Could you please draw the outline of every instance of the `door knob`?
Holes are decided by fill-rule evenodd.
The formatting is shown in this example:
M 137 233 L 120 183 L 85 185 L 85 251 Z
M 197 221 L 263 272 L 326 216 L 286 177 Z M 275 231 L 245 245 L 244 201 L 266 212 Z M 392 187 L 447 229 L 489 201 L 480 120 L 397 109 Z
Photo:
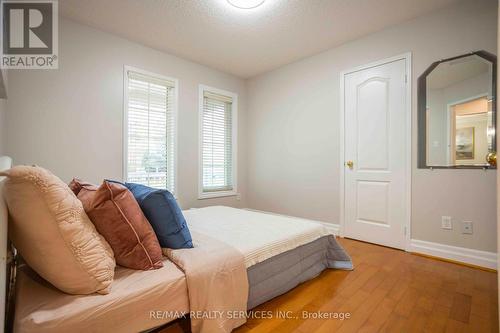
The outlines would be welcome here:
M 350 160 L 346 162 L 346 165 L 351 169 L 353 169 L 353 165 L 354 165 L 353 161 Z
M 489 164 L 491 166 L 495 167 L 497 163 L 496 160 L 496 152 L 491 152 L 487 154 L 486 159 L 486 160 Z

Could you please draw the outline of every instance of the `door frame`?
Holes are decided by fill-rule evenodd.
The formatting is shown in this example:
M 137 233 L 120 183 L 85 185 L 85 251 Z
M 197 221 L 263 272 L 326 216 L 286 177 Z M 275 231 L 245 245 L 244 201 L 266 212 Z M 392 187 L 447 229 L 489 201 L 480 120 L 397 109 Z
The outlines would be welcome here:
M 407 116 L 406 125 L 406 181 L 406 192 L 407 196 L 405 205 L 406 207 L 406 217 L 404 222 L 405 238 L 405 250 L 409 251 L 410 247 L 411 231 L 411 192 L 412 184 L 411 180 L 412 166 L 412 74 L 412 65 L 411 52 L 407 52 L 399 55 L 383 59 L 353 68 L 346 70 L 340 72 L 340 110 L 339 114 L 340 118 L 339 125 L 340 147 L 339 162 L 340 178 L 339 182 L 340 186 L 340 228 L 339 233 L 340 237 L 344 237 L 345 233 L 345 107 L 345 77 L 349 74 L 374 67 L 401 60 L 406 60 L 406 104 L 405 111 Z

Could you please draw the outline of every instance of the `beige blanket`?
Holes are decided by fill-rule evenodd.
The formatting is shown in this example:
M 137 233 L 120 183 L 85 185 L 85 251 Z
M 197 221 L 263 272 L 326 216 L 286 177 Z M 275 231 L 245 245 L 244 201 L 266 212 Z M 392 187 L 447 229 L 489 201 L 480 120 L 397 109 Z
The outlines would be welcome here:
M 190 307 L 191 327 L 193 333 L 206 333 L 229 332 L 246 322 L 246 311 L 248 295 L 248 286 L 247 273 L 243 254 L 234 248 L 211 237 L 191 231 L 195 248 L 174 250 L 164 248 L 164 254 L 184 271 L 186 277 Z

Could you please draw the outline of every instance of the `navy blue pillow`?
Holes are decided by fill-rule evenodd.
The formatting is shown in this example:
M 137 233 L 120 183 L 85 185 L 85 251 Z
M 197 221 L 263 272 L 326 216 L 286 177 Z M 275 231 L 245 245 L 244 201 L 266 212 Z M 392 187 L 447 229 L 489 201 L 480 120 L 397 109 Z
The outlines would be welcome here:
M 130 183 L 123 184 L 131 191 L 143 212 L 153 228 L 155 233 L 162 248 L 169 248 L 176 249 L 193 247 L 191 235 L 184 217 L 181 210 L 172 194 L 166 190 L 156 189 L 139 184 Z

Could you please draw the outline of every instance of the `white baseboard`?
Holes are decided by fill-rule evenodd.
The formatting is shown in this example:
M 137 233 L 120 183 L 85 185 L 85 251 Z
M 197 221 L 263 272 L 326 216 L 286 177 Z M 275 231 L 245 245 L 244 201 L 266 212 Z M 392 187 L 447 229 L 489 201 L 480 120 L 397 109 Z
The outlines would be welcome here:
M 315 222 L 320 223 L 325 226 L 328 230 L 328 231 L 337 236 L 339 235 L 340 227 L 338 224 L 329 223 L 321 221 L 313 220 L 302 218 L 277 213 L 260 210 L 249 208 L 242 208 L 245 210 L 263 213 L 292 218 L 299 219 L 309 220 Z
M 339 235 L 340 230 L 340 226 L 337 224 L 322 222 L 319 223 L 323 224 L 328 230 L 328 231 L 337 236 Z
M 409 251 L 441 258 L 465 263 L 496 270 L 497 268 L 497 253 L 477 250 L 466 248 L 447 245 L 425 241 L 412 239 L 410 242 L 410 246 Z

